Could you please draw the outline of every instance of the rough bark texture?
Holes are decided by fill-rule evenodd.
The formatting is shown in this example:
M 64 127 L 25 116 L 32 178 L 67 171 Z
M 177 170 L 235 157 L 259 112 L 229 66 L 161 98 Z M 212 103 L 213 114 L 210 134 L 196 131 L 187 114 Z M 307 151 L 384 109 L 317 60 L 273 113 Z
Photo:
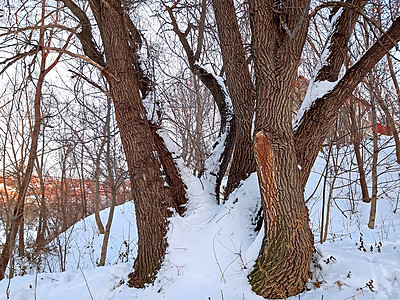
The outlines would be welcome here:
M 329 46 L 329 55 L 327 59 L 327 64 L 320 69 L 315 79 L 317 81 L 323 81 L 327 80 L 333 82 L 337 80 L 341 69 L 348 53 L 348 49 L 347 45 L 359 15 L 356 11 L 347 8 L 343 8 L 344 10 L 340 16 L 335 27 L 334 28 L 332 34 L 329 38 L 328 44 Z M 362 10 L 368 1 L 365 0 L 347 0 L 346 2 Z M 336 8 L 331 12 L 333 13 L 338 12 Z
M 174 201 L 163 176 L 165 171 L 161 167 L 160 154 L 157 150 L 157 143 L 146 115 L 140 95 L 139 90 L 143 91 L 142 73 L 139 68 L 136 45 L 128 28 L 133 24 L 127 24 L 128 19 L 124 13 L 121 1 L 113 0 L 105 2 L 92 0 L 89 2 L 99 28 L 104 48 L 106 61 L 104 74 L 109 82 L 111 96 L 114 103 L 115 111 L 122 142 L 127 161 L 132 188 L 132 193 L 135 204 L 136 216 L 138 231 L 138 254 L 134 264 L 134 272 L 129 275 L 129 286 L 140 287 L 153 281 L 164 257 L 167 243 L 165 238 L 168 226 L 168 218 L 171 213 L 169 208 L 176 207 Z
M 259 131 L 256 135 L 255 150 L 257 161 L 264 216 L 266 232 L 256 264 L 249 277 L 253 290 L 258 294 L 266 298 L 284 298 L 297 294 L 303 290 L 309 276 L 313 245 L 313 237 L 309 227 L 308 212 L 303 200 L 297 172 L 293 172 L 296 167 L 294 153 L 282 152 L 283 148 L 281 143 L 274 137 L 275 133 L 270 134 Z
M 229 165 L 235 144 L 235 135 L 236 131 L 234 114 L 232 110 L 230 101 L 225 88 L 220 85 L 215 76 L 197 64 L 193 64 L 191 67 L 192 72 L 199 77 L 202 82 L 209 90 L 212 94 L 215 102 L 216 103 L 220 113 L 220 126 L 219 139 L 223 134 L 227 134 L 223 141 L 218 139 L 213 148 L 217 148 L 220 142 L 224 142 L 224 149 L 217 160 L 219 164 L 216 169 L 217 172 L 209 175 L 215 176 L 215 192 L 217 203 L 220 199 L 220 194 L 221 184 Z M 204 172 L 211 171 L 209 170 L 205 170 L 200 173 L 200 177 Z
M 307 14 L 307 1 L 287 1 L 280 7 L 274 7 L 274 1 L 255 0 L 250 2 L 250 11 L 253 36 L 252 47 L 255 67 L 256 81 L 256 108 L 257 112 L 255 130 L 256 134 L 255 149 L 264 216 L 264 223 L 266 230 L 261 249 L 254 268 L 249 277 L 253 290 L 258 294 L 266 298 L 285 298 L 299 293 L 303 290 L 308 279 L 313 248 L 313 237 L 309 225 L 308 213 L 303 196 L 293 139 L 292 122 L 292 109 L 293 87 L 307 30 L 308 22 L 304 14 Z M 289 33 L 285 28 L 291 28 Z
M 333 82 L 337 80 L 340 72 L 348 52 L 348 42 L 353 31 L 356 21 L 359 16 L 357 12 L 347 8 L 343 8 L 343 11 L 333 26 L 332 31 L 328 37 L 327 45 L 329 52 L 326 62 L 321 68 L 314 79 L 317 81 L 328 81 Z M 301 174 L 300 173 L 303 188 L 305 188 L 312 166 L 315 160 L 314 156 L 305 152 L 302 144 L 297 145 L 297 139 L 295 143 L 298 162 L 302 169 Z M 362 10 L 367 1 L 365 0 L 347 0 L 346 2 Z M 313 141 L 315 136 L 310 127 L 307 133 L 303 135 L 304 138 L 307 134 Z M 337 13 L 337 8 L 333 9 L 332 14 Z M 336 119 L 338 113 L 338 109 L 334 114 Z M 324 139 L 328 134 L 328 132 L 324 133 Z M 298 136 L 298 128 L 295 135 Z M 342 105 L 343 104 L 346 99 L 343 99 Z M 321 146 L 317 146 L 319 151 Z
M 185 210 L 185 205 L 187 200 L 186 195 L 186 187 L 183 182 L 174 160 L 170 152 L 166 147 L 164 142 L 162 138 L 155 129 L 156 127 L 152 126 L 152 130 L 153 136 L 155 140 L 156 150 L 158 153 L 160 160 L 159 159 L 163 172 L 163 176 L 166 182 L 165 189 L 167 189 L 172 198 L 174 203 L 173 207 L 178 213 L 182 215 Z
M 298 164 L 302 167 L 301 174 L 301 179 L 303 188 L 307 181 L 313 165 L 324 140 L 336 118 L 340 108 L 351 95 L 356 86 L 363 80 L 366 75 L 379 61 L 400 39 L 400 18 L 397 18 L 393 23 L 390 29 L 378 39 L 378 40 L 362 57 L 356 64 L 351 67 L 331 92 L 316 100 L 311 107 L 307 110 L 302 119 L 294 134 Z
M 238 186 L 240 182 L 248 177 L 256 168 L 251 132 L 252 127 L 255 99 L 255 92 L 248 66 L 246 61 L 244 49 L 238 26 L 234 4 L 232 0 L 213 0 L 213 7 L 217 24 L 221 50 L 223 59 L 227 85 L 232 101 L 233 109 L 235 117 L 235 146 L 230 166 L 227 185 L 225 191 L 225 199 Z

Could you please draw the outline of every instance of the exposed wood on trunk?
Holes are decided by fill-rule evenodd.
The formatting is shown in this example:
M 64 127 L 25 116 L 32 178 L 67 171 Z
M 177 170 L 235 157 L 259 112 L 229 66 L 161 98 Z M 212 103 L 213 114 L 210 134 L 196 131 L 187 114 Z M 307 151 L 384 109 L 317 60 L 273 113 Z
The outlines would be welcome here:
M 255 144 L 255 152 L 258 169 L 259 170 L 258 174 L 260 182 L 260 191 L 264 202 L 267 219 L 266 222 L 267 226 L 267 233 L 268 239 L 273 240 L 276 236 L 278 218 L 278 206 L 276 197 L 277 195 L 277 188 L 274 181 L 275 175 L 274 156 L 272 147 L 268 138 L 263 131 L 259 131 L 256 135 Z
M 293 139 L 292 124 L 292 112 L 293 84 L 296 79 L 297 68 L 305 41 L 308 25 L 307 18 L 301 18 L 306 11 L 308 1 L 289 1 L 277 11 L 274 7 L 274 1 L 255 0 L 250 2 L 250 12 L 253 35 L 252 46 L 252 54 L 254 59 L 256 79 L 256 109 L 257 113 L 255 124 L 256 140 L 255 149 L 264 216 L 264 225 L 266 230 L 261 249 L 254 268 L 249 276 L 253 291 L 266 298 L 285 298 L 299 293 L 303 290 L 308 279 L 313 248 L 313 236 L 309 227 L 308 213 L 303 196 Z M 281 16 L 285 16 L 285 27 L 293 30 L 291 35 L 283 28 Z

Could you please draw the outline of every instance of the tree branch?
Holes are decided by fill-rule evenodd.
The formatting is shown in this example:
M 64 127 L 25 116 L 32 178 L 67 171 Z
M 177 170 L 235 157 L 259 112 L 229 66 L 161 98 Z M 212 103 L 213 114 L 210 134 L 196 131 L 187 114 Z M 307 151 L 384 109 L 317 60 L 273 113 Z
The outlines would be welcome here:
M 315 100 L 311 107 L 305 113 L 294 133 L 294 141 L 296 148 L 298 163 L 302 168 L 301 173 L 303 186 L 306 183 L 313 164 L 323 143 L 324 140 L 329 132 L 331 126 L 335 120 L 340 108 L 351 95 L 353 91 L 364 78 L 371 69 L 382 59 L 391 48 L 395 47 L 400 40 L 400 16 L 393 23 L 389 30 L 377 40 L 369 50 L 362 56 L 360 60 L 349 69 L 343 77 L 333 89 L 333 90 L 322 97 Z
M 82 29 L 80 33 L 77 33 L 77 36 L 81 42 L 84 53 L 94 62 L 98 65 L 104 67 L 105 63 L 103 56 L 98 49 L 96 44 L 95 44 L 92 32 L 90 21 L 85 12 L 77 5 L 71 0 L 61 0 L 64 4 L 75 16 L 78 19 Z

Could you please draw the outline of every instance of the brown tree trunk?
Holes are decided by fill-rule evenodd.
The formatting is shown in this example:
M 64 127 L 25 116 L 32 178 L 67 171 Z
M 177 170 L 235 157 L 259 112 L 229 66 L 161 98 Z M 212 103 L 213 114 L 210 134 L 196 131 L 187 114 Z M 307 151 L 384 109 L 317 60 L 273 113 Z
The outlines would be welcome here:
M 122 142 L 127 161 L 132 187 L 132 192 L 135 205 L 138 234 L 138 254 L 134 264 L 134 272 L 129 275 L 129 286 L 144 287 L 144 284 L 152 282 L 163 260 L 167 244 L 166 236 L 171 207 L 178 209 L 163 177 L 167 171 L 161 168 L 160 155 L 157 151 L 157 143 L 151 129 L 139 92 L 142 83 L 140 77 L 141 73 L 134 69 L 139 65 L 138 61 L 136 45 L 132 39 L 133 32 L 128 31 L 127 17 L 122 8 L 120 1 L 114 0 L 104 2 L 93 0 L 89 2 L 99 28 L 103 43 L 106 60 L 105 68 L 103 72 L 109 83 L 111 96 L 114 102 L 115 111 Z
M 37 159 L 37 173 L 39 178 L 40 188 L 40 200 L 39 217 L 39 221 L 37 234 L 35 243 L 36 247 L 36 248 L 39 252 L 43 247 L 45 243 L 45 233 L 47 226 L 46 202 L 45 193 L 45 187 L 43 175 L 44 153 L 44 148 L 43 146 L 41 161 L 39 166 L 39 162 Z
M 256 135 L 255 148 L 264 215 L 266 234 L 263 240 L 260 252 L 253 270 L 249 276 L 250 283 L 254 292 L 266 298 L 285 298 L 300 293 L 308 280 L 313 247 L 313 237 L 309 226 L 308 211 L 303 200 L 295 159 L 294 146 L 289 144 L 284 140 L 280 140 L 275 133 L 260 131 Z
M 314 79 L 309 85 L 309 89 L 313 89 L 313 82 L 319 82 L 324 81 L 335 82 L 338 78 L 340 72 L 348 52 L 348 42 L 353 31 L 356 21 L 359 16 L 356 11 L 348 8 L 343 8 L 342 12 L 335 22 L 333 22 L 331 31 L 328 37 L 324 51 L 327 55 L 326 61 L 323 62 Z M 311 139 L 310 144 L 314 143 L 313 138 L 317 139 L 315 132 L 313 130 L 315 125 L 311 124 L 307 124 L 308 130 L 302 137 L 302 141 L 296 137 L 301 131 L 295 129 L 295 142 L 298 162 L 302 169 L 300 174 L 303 187 L 304 189 L 316 157 L 315 152 L 312 156 L 311 153 L 308 149 L 304 149 L 303 142 L 308 143 L 307 139 L 305 139 L 306 135 Z M 365 0 L 348 0 L 345 2 L 356 8 L 362 10 L 367 1 Z M 338 13 L 338 7 L 336 7 L 332 10 L 330 18 L 333 18 L 335 13 Z M 317 148 L 316 153 L 318 153 L 322 144 L 320 144 L 311 146 Z M 334 112 L 334 119 L 336 119 L 339 109 Z M 325 139 L 329 132 L 323 133 L 323 138 Z M 329 131 L 330 129 L 334 120 L 330 122 Z M 341 106 L 347 98 L 343 98 Z M 305 121 L 303 120 L 295 120 L 298 121 Z
M 364 167 L 364 163 L 363 159 L 361 155 L 360 147 L 361 135 L 360 131 L 358 128 L 355 116 L 354 107 L 353 108 L 354 103 L 350 100 L 349 106 L 350 124 L 351 122 L 352 137 L 353 145 L 360 177 L 360 183 L 362 194 L 362 201 L 365 203 L 369 203 L 370 201 L 367 183 L 366 184 L 366 179 Z
M 103 129 L 103 135 L 104 137 L 101 143 L 96 157 L 95 166 L 95 182 L 94 205 L 94 212 L 96 224 L 100 234 L 105 234 L 105 230 L 100 217 L 100 175 L 101 171 L 100 166 L 102 156 L 104 149 L 105 144 L 107 143 L 107 139 L 109 139 L 107 132 L 109 128 L 110 124 L 111 104 L 112 99 L 107 96 L 107 113 L 105 123 Z
M 234 4 L 232 0 L 213 0 L 213 7 L 217 24 L 221 50 L 223 59 L 227 85 L 232 101 L 233 109 L 235 117 L 235 146 L 230 164 L 228 179 L 224 194 L 226 199 L 229 195 L 239 184 L 243 180 L 256 170 L 256 166 L 253 147 L 252 134 L 252 126 L 255 102 L 255 91 L 245 56 L 245 52 L 238 26 Z
M 299 293 L 303 290 L 308 279 L 313 248 L 313 236 L 309 226 L 308 211 L 305 204 L 293 139 L 292 122 L 292 111 L 293 83 L 295 82 L 301 53 L 305 40 L 308 24 L 307 18 L 302 16 L 307 13 L 307 1 L 286 1 L 285 5 L 278 8 L 274 6 L 274 1 L 255 0 L 250 2 L 250 14 L 253 33 L 252 48 L 255 66 L 256 82 L 256 125 L 255 150 L 264 217 L 265 233 L 260 252 L 253 270 L 249 276 L 253 291 L 266 298 L 285 298 Z M 281 20 L 282 14 L 286 16 L 285 20 L 287 27 L 296 32 L 294 38 L 282 26 Z
M 100 260 L 99 261 L 98 266 L 104 266 L 105 264 L 106 258 L 109 239 L 111 231 L 111 227 L 113 219 L 115 207 L 116 206 L 117 188 L 112 167 L 111 156 L 111 141 L 110 122 L 109 117 L 106 122 L 106 135 L 107 139 L 106 160 L 108 180 L 108 183 L 111 190 L 111 203 L 110 207 L 104 235 L 101 250 Z M 109 100 L 107 110 L 109 113 L 111 109 L 111 103 Z
M 100 216 L 100 159 L 102 151 L 102 145 L 100 149 L 96 159 L 95 170 L 95 182 L 94 203 L 94 212 L 96 224 L 100 234 L 104 234 L 105 232 Z
M 378 165 L 378 157 L 379 151 L 378 142 L 377 121 L 377 117 L 374 92 L 370 84 L 369 90 L 371 101 L 372 128 L 373 138 L 373 148 L 372 163 L 371 172 L 372 182 L 371 205 L 368 226 L 370 229 L 374 229 L 375 225 L 376 208 L 377 202 L 378 180 L 378 175 L 377 171 Z M 369 76 L 369 82 L 374 82 L 371 73 Z

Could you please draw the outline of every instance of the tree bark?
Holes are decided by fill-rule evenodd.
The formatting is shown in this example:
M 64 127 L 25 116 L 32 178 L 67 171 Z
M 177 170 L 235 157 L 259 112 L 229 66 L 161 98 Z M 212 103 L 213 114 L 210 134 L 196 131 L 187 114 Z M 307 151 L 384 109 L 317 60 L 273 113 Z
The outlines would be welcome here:
M 358 12 L 352 9 L 347 8 L 343 8 L 343 11 L 339 17 L 328 40 L 327 45 L 329 48 L 329 54 L 326 60 L 327 64 L 323 65 L 318 72 L 315 81 L 323 81 L 327 80 L 333 82 L 337 80 L 341 69 L 348 54 L 348 42 L 354 29 L 357 20 L 359 16 Z M 349 3 L 353 6 L 362 10 L 368 1 L 365 0 L 346 0 L 346 3 Z M 336 7 L 332 10 L 330 18 L 332 18 L 334 13 L 338 12 L 338 7 Z
M 224 194 L 225 200 L 235 188 L 252 173 L 256 170 L 256 166 L 252 138 L 252 130 L 255 101 L 255 90 L 246 60 L 245 53 L 238 26 L 234 4 L 232 0 L 213 0 L 213 5 L 218 31 L 228 90 L 232 100 L 233 109 L 235 117 L 235 132 L 234 149 L 229 171 L 227 184 Z
M 301 180 L 304 188 L 307 181 L 313 165 L 324 140 L 337 116 L 338 110 L 351 95 L 353 91 L 364 78 L 367 74 L 391 48 L 395 46 L 400 39 L 400 18 L 396 18 L 389 30 L 380 37 L 360 59 L 357 63 L 353 65 L 336 85 L 333 90 L 322 97 L 315 100 L 311 106 L 304 114 L 295 130 L 294 135 L 298 163 L 301 167 Z
M 110 123 L 110 119 L 109 117 L 111 109 L 111 101 L 108 101 L 107 106 L 107 118 L 105 126 L 106 130 L 106 138 L 107 142 L 106 155 L 106 159 L 108 183 L 111 190 L 111 204 L 109 209 L 109 213 L 107 221 L 101 249 L 101 253 L 99 262 L 97 266 L 104 266 L 105 264 L 106 258 L 109 239 L 111 231 L 111 227 L 113 219 L 115 207 L 116 206 L 117 188 L 115 180 L 115 176 L 113 171 L 111 159 L 111 140 Z
M 377 206 L 378 172 L 377 174 L 378 156 L 379 151 L 378 144 L 377 122 L 377 118 L 375 102 L 373 92 L 374 91 L 370 90 L 371 100 L 372 125 L 373 137 L 373 150 L 372 163 L 371 172 L 372 182 L 371 205 L 368 226 L 371 230 L 375 228 L 376 204 Z
M 330 18 L 332 21 L 332 28 L 323 51 L 323 56 L 325 52 L 328 56 L 317 71 L 317 74 L 310 83 L 309 88 L 312 90 L 314 82 L 320 82 L 325 81 L 334 82 L 338 80 L 338 77 L 348 52 L 348 42 L 353 31 L 358 17 L 359 17 L 358 13 L 354 10 L 343 7 L 343 12 L 338 16 L 336 21 L 332 20 L 338 12 L 338 7 L 334 7 L 331 12 Z M 302 169 L 301 176 L 302 183 L 304 188 L 307 182 L 312 167 L 307 161 L 308 154 L 303 152 L 305 151 L 300 143 L 298 147 L 297 141 L 295 142 L 298 162 Z M 367 1 L 365 0 L 348 0 L 344 3 L 349 4 L 362 10 Z M 312 135 L 307 136 L 312 139 L 314 133 L 310 133 L 311 127 L 307 133 Z M 336 119 L 339 109 L 335 113 L 335 119 Z M 328 134 L 328 132 L 324 134 L 324 139 Z M 295 136 L 297 136 L 297 130 L 295 130 Z M 343 99 L 343 104 L 346 99 Z M 313 163 L 312 157 L 310 160 Z
M 255 150 L 264 217 L 265 233 L 260 252 L 249 278 L 253 291 L 266 298 L 286 298 L 299 293 L 303 290 L 308 279 L 313 248 L 313 237 L 309 225 L 308 213 L 303 196 L 293 139 L 292 120 L 293 83 L 295 82 L 302 49 L 305 41 L 308 25 L 307 12 L 307 1 L 286 1 L 282 7 L 274 7 L 274 1 L 255 0 L 250 2 L 250 13 L 253 36 L 252 47 L 256 78 L 256 99 Z M 289 29 L 284 29 L 283 21 Z
M 89 3 L 98 25 L 103 43 L 106 61 L 104 72 L 110 87 L 110 93 L 114 103 L 116 118 L 120 131 L 121 139 L 126 157 L 132 186 L 132 193 L 135 204 L 138 233 L 138 254 L 134 264 L 134 272 L 129 275 L 129 285 L 140 288 L 153 281 L 164 257 L 167 245 L 166 236 L 168 225 L 168 218 L 171 214 L 170 208 L 178 209 L 163 177 L 167 171 L 161 167 L 160 154 L 157 150 L 157 142 L 152 132 L 150 124 L 146 116 L 139 90 L 143 87 L 141 80 L 142 72 L 138 69 L 137 45 L 130 34 L 129 27 L 127 23 L 128 16 L 125 15 L 120 1 L 114 0 L 104 2 L 92 0 Z

